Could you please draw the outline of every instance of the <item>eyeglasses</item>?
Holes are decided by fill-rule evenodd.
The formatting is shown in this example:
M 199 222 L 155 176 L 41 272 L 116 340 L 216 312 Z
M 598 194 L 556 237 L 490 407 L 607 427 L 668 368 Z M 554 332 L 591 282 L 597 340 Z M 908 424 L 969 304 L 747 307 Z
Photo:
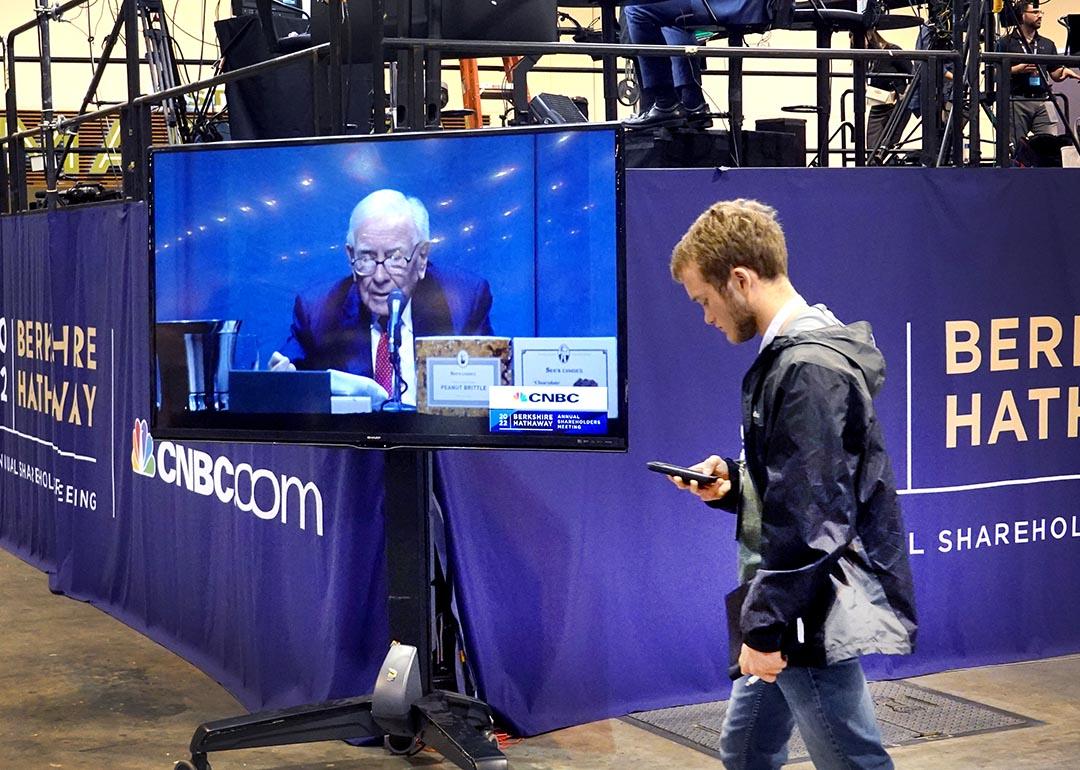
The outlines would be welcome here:
M 401 249 L 396 248 L 383 252 L 382 259 L 376 259 L 375 254 L 379 252 L 360 252 L 350 257 L 349 261 L 353 271 L 359 276 L 366 277 L 373 275 L 376 271 L 379 265 L 383 265 L 388 272 L 399 273 L 406 271 L 416 254 L 417 249 L 423 241 L 415 244 L 411 251 L 407 254 Z

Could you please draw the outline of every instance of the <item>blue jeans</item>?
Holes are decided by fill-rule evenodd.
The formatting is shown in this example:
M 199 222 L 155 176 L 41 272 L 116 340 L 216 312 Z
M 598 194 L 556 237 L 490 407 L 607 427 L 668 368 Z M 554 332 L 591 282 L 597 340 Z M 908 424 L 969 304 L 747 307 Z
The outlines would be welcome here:
M 862 769 L 891 770 L 893 763 L 883 747 L 870 696 L 859 660 L 855 658 L 822 668 L 792 667 L 781 672 L 774 685 L 759 681 L 749 686 L 745 676 L 734 682 L 721 738 L 721 757 L 726 770 L 777 770 L 787 759 L 787 743 L 796 722 L 807 746 L 811 759 L 818 770 Z

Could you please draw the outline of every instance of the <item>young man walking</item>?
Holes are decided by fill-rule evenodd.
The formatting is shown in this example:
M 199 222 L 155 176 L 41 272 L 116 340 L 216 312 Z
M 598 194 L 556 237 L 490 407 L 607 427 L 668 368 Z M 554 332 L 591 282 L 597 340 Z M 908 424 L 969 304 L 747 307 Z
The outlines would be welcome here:
M 700 216 L 672 252 L 671 274 L 704 310 L 704 319 L 737 345 L 761 335 L 759 353 L 742 384 L 743 461 L 713 455 L 692 468 L 721 480 L 707 487 L 673 478 L 673 482 L 713 506 L 736 512 L 742 601 L 736 624 L 744 640 L 738 662 L 742 677 L 734 683 L 720 749 L 725 768 L 779 768 L 787 758 L 786 744 L 797 723 L 816 768 L 893 768 L 880 736 L 859 657 L 868 653 L 904 654 L 912 652 L 916 627 L 912 580 L 893 475 L 872 401 L 884 381 L 884 362 L 866 322 L 843 325 L 823 305 L 808 306 L 788 279 L 786 241 L 773 209 L 753 200 L 717 202 Z

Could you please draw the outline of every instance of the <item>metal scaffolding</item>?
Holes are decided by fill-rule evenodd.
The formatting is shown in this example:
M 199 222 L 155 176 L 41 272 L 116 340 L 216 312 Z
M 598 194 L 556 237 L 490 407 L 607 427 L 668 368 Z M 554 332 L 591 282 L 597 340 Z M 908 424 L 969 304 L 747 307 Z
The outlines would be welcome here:
M 185 85 L 180 83 L 160 0 L 124 0 L 79 110 L 74 118 L 57 119 L 53 102 L 50 23 L 89 0 L 76 0 L 49 6 L 47 0 L 37 0 L 36 17 L 8 32 L 4 53 L 7 75 L 6 99 L 8 134 L 0 140 L 7 147 L 0 165 L 0 211 L 15 212 L 30 209 L 27 182 L 27 154 L 42 155 L 45 178 L 44 205 L 54 209 L 59 203 L 62 168 L 71 143 L 56 140 L 85 122 L 119 114 L 124 198 L 142 200 L 147 194 L 147 151 L 151 143 L 149 119 L 150 108 L 163 109 L 174 141 L 191 140 L 185 117 L 184 96 L 304 61 L 328 74 L 314 95 L 327 114 L 318 131 L 328 135 L 344 134 L 342 67 L 345 63 L 343 0 L 329 0 L 329 42 Z M 923 110 L 921 153 L 924 165 L 988 165 L 981 156 L 980 113 L 993 105 L 999 115 L 1007 112 L 1010 98 L 1007 68 L 1018 59 L 1045 67 L 1080 63 L 1080 57 L 981 52 L 988 40 L 989 0 L 972 4 L 937 5 L 938 18 L 949 20 L 939 46 L 926 50 L 865 50 L 857 36 L 854 50 L 745 48 L 740 46 L 679 48 L 681 55 L 724 60 L 728 79 L 728 121 L 738 154 L 743 112 L 744 61 L 748 59 L 810 60 L 816 62 L 817 100 L 806 108 L 819 116 L 816 165 L 828 165 L 831 154 L 860 166 L 881 158 L 865 145 L 865 71 L 869 62 L 902 58 L 919 64 Z M 384 82 L 386 60 L 391 63 L 393 101 L 389 121 L 383 120 L 387 107 L 382 87 L 373 89 L 374 132 L 432 129 L 439 125 L 442 58 L 521 56 L 534 62 L 544 55 L 561 54 L 599 58 L 608 70 L 620 58 L 671 55 L 670 47 L 598 43 L 539 43 L 467 41 L 409 37 L 408 15 L 398 14 L 397 37 L 383 37 L 382 25 L 373 22 L 383 18 L 383 0 L 372 0 L 372 49 L 361 60 L 370 62 L 375 83 Z M 40 125 L 18 132 L 16 63 L 27 59 L 16 55 L 16 37 L 32 30 L 39 34 L 42 108 Z M 119 34 L 126 38 L 127 101 L 88 111 Z M 831 79 L 851 77 L 855 99 L 853 121 L 830 133 Z M 1009 120 L 997 120 L 995 165 L 1008 165 L 1010 156 Z M 145 34 L 155 93 L 142 94 L 138 37 Z M 938 121 L 945 71 L 950 71 L 954 85 L 947 119 Z M 519 120 L 528 115 L 524 83 L 520 83 L 512 107 Z M 829 71 L 833 61 L 852 61 L 851 74 Z M 815 12 L 825 30 L 837 29 L 819 10 Z M 1065 122 L 1070 141 L 1080 151 L 1074 127 Z M 838 133 L 844 141 L 839 149 L 829 143 Z M 40 147 L 27 148 L 26 140 L 36 140 Z M 850 134 L 854 147 L 847 147 L 846 135 Z M 441 0 L 422 0 L 437 7 Z

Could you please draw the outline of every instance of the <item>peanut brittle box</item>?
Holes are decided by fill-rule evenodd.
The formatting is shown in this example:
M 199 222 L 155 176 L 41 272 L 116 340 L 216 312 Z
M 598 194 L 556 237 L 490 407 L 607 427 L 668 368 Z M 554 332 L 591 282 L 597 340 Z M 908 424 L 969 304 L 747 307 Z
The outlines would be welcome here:
M 488 412 L 488 388 L 494 385 L 513 385 L 511 338 L 486 336 L 433 336 L 415 338 L 415 351 L 417 375 L 417 408 L 420 413 L 459 416 L 486 416 Z

